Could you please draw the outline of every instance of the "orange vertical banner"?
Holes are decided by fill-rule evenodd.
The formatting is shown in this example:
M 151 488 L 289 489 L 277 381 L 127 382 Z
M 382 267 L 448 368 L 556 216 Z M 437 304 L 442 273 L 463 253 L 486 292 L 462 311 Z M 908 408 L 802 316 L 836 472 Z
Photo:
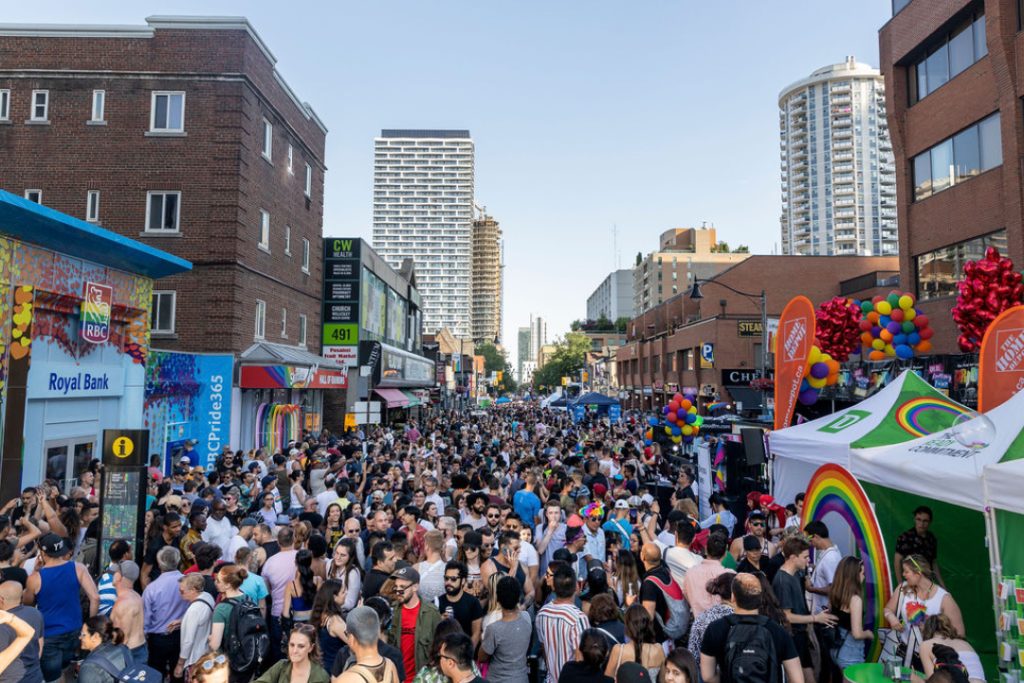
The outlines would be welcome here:
M 787 304 L 779 320 L 775 346 L 774 417 L 774 428 L 778 430 L 789 426 L 793 415 L 809 353 L 814 343 L 816 319 L 815 308 L 809 299 L 803 296 L 797 296 Z
M 1005 310 L 992 321 L 985 332 L 979 353 L 978 404 L 979 412 L 989 411 L 1008 400 L 1024 386 L 1024 306 L 1019 305 Z

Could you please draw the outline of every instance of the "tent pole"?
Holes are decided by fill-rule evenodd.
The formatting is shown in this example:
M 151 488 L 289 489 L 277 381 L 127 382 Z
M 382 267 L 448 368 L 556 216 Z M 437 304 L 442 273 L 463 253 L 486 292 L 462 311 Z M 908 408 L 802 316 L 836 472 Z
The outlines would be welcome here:
M 993 609 L 996 627 L 996 633 L 1000 631 L 1001 624 L 1000 601 L 999 596 L 1002 577 L 1001 557 L 995 511 L 988 503 L 989 499 L 987 488 L 987 482 L 983 476 L 982 481 L 985 507 L 984 512 L 988 534 L 988 540 L 991 570 L 991 587 L 993 594 Z

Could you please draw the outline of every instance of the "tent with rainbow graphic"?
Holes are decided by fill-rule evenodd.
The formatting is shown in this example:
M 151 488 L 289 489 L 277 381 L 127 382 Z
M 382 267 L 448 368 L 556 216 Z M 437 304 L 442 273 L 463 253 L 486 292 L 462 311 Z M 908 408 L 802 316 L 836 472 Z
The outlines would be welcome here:
M 785 503 L 793 501 L 797 493 L 803 492 L 814 473 L 823 464 L 836 463 L 850 469 L 852 454 L 856 449 L 893 445 L 948 429 L 959 415 L 969 412 L 967 408 L 948 398 L 908 369 L 879 392 L 855 405 L 818 419 L 770 433 L 769 442 L 773 459 L 773 494 L 778 501 Z

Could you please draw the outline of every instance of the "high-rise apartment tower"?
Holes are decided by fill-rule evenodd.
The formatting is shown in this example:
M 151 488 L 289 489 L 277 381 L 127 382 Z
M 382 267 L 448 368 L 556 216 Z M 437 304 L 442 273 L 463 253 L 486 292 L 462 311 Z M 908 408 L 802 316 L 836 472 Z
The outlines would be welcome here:
M 472 273 L 474 172 L 474 144 L 468 130 L 383 130 L 375 140 L 373 233 L 373 248 L 396 270 L 406 257 L 414 260 L 418 287 L 423 299 L 424 333 L 431 334 L 448 327 L 458 338 L 472 338 Z
M 895 166 L 886 118 L 884 84 L 879 71 L 848 56 L 845 62 L 824 67 L 783 90 L 779 97 L 782 197 L 781 232 L 783 253 L 803 255 L 895 255 L 898 249 Z

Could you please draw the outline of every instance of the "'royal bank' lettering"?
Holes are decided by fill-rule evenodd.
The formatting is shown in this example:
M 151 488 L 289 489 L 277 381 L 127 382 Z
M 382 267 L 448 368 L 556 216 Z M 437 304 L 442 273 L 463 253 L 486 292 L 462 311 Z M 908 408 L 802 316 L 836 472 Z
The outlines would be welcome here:
M 71 393 L 106 391 L 110 391 L 110 378 L 106 373 L 99 375 L 88 373 L 79 373 L 68 376 L 59 374 L 55 372 L 50 372 L 48 386 L 49 391 L 67 395 Z

